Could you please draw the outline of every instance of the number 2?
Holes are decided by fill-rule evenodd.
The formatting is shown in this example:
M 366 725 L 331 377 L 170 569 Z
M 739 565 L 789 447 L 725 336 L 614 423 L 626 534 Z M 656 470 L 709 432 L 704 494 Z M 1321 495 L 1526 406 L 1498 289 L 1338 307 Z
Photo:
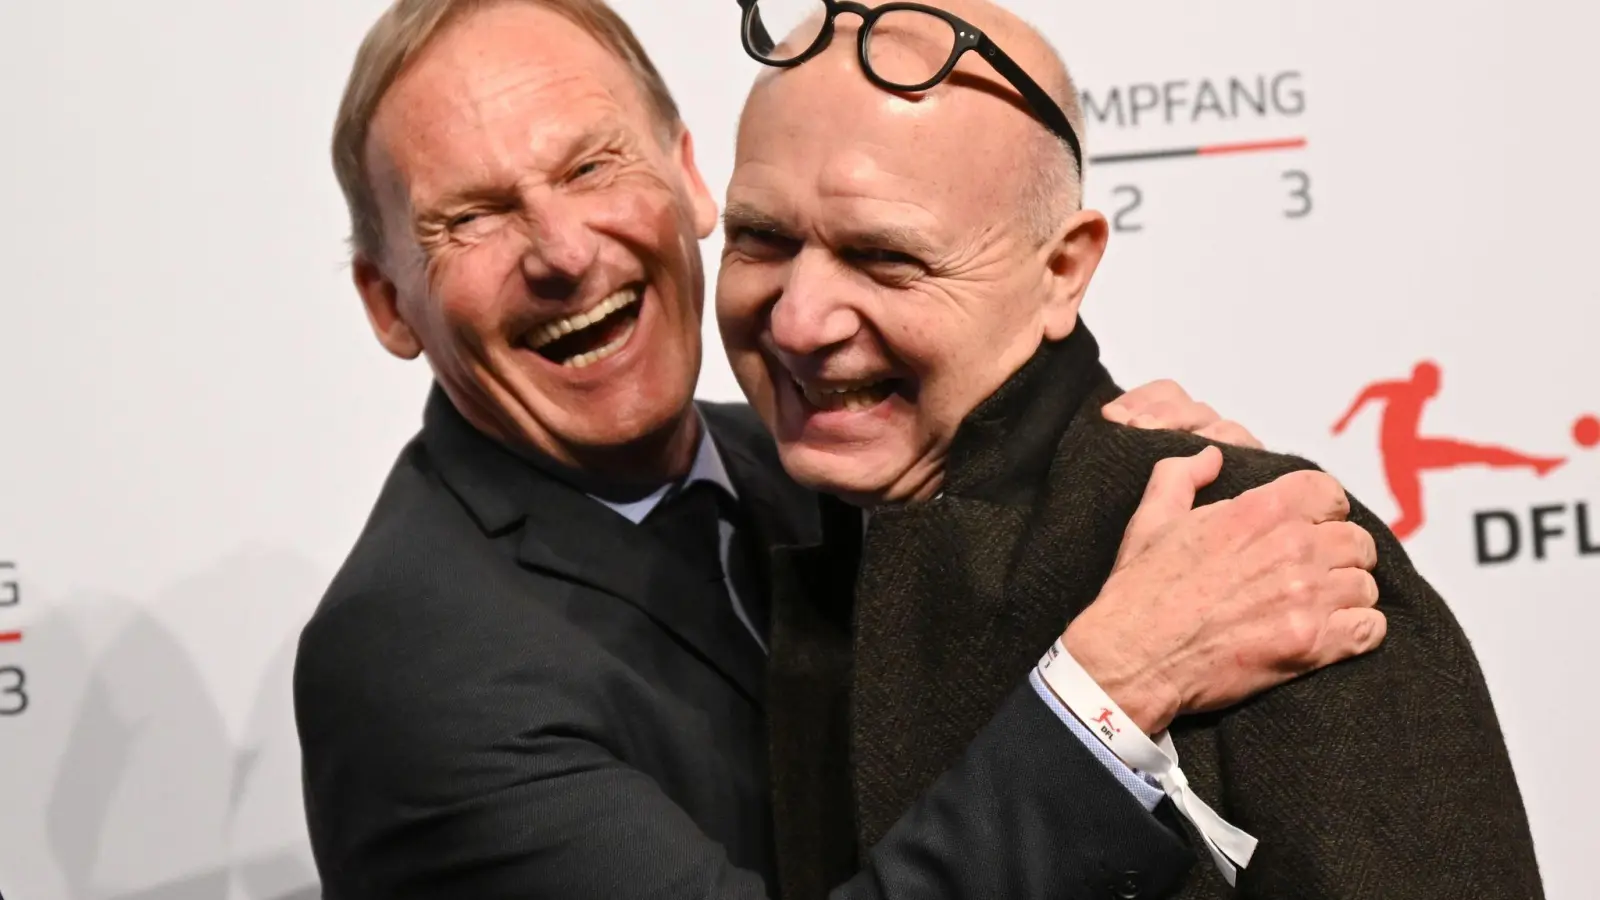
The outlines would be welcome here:
M 14 667 L 0 668 L 0 716 L 16 716 L 21 714 L 28 708 L 29 699 L 26 693 L 26 677 L 22 669 Z
M 1301 201 L 1300 205 L 1297 209 L 1285 210 L 1284 215 L 1288 218 L 1302 218 L 1310 214 L 1313 208 L 1313 202 L 1310 192 L 1310 178 L 1304 171 L 1292 170 L 1283 173 L 1282 179 L 1297 181 L 1299 185 L 1289 194 L 1291 198 Z
M 1143 230 L 1144 225 L 1125 221 L 1126 217 L 1142 206 L 1143 196 L 1139 188 L 1131 185 L 1118 186 L 1113 191 L 1114 196 L 1126 194 L 1131 196 L 1131 202 L 1116 212 L 1112 221 L 1114 230 L 1120 232 L 1138 232 Z

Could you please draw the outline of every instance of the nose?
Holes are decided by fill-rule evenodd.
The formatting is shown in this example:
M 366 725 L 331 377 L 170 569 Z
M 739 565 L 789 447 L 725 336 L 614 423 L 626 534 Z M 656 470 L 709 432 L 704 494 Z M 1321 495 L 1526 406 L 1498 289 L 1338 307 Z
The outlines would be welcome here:
M 546 202 L 529 220 L 529 245 L 522 257 L 523 276 L 535 298 L 560 301 L 568 299 L 577 293 L 586 274 L 594 268 L 599 252 L 600 239 L 579 209 L 567 204 Z
M 795 257 L 781 295 L 772 309 L 770 320 L 771 338 L 777 350 L 789 356 L 807 356 L 848 341 L 861 330 L 861 318 L 850 302 L 850 292 L 855 289 L 821 249 L 805 248 Z

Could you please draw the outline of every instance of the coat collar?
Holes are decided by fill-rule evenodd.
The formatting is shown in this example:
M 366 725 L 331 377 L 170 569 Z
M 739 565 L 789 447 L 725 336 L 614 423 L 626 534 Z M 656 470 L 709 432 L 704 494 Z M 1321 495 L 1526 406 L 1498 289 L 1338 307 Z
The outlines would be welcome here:
M 1047 472 L 1062 434 L 1091 394 L 1112 380 L 1100 362 L 1098 343 L 1081 320 L 1063 341 L 1043 343 L 1035 355 L 963 421 L 951 443 L 944 479 L 945 494 L 1008 504 L 1023 502 Z
M 499 536 L 520 524 L 526 517 L 528 509 L 541 493 L 539 471 L 509 448 L 481 433 L 460 414 L 441 388 L 436 383 L 430 390 L 424 413 L 424 424 L 420 437 L 441 478 L 483 530 L 491 536 Z

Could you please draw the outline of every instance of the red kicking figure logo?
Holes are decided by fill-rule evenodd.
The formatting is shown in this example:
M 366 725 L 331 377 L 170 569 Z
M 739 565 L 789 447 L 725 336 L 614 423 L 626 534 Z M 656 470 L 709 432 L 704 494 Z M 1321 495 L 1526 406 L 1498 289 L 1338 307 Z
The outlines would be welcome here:
M 1091 722 L 1104 725 L 1109 728 L 1115 733 L 1120 733 L 1120 729 L 1115 726 L 1111 721 L 1113 714 L 1109 709 L 1103 708 L 1100 715 Z
M 1532 456 L 1500 447 L 1419 435 L 1423 407 L 1439 393 L 1441 371 L 1435 363 L 1424 360 L 1416 365 L 1409 380 L 1378 381 L 1367 386 L 1332 430 L 1334 435 L 1341 434 L 1355 415 L 1369 403 L 1380 402 L 1384 405 L 1380 427 L 1380 450 L 1389 487 L 1401 514 L 1389 527 L 1402 540 L 1415 533 L 1425 522 L 1419 477 L 1423 471 L 1481 465 L 1497 468 L 1530 468 L 1542 477 L 1566 462 L 1565 458 Z

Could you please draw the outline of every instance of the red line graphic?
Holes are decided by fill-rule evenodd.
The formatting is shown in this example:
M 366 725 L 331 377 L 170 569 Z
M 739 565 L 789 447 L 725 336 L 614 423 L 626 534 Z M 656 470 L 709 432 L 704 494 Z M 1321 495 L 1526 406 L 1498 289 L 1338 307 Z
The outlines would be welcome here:
M 1303 149 L 1307 144 L 1307 139 L 1302 137 L 1284 139 L 1250 142 L 1209 145 L 1198 147 L 1198 155 L 1214 155 L 1294 149 Z
M 16 643 L 22 640 L 22 632 L 6 632 L 0 634 L 0 643 Z
M 1090 157 L 1089 162 L 1096 165 L 1155 161 L 1161 160 L 1284 150 L 1305 149 L 1309 139 L 1302 137 L 1245 142 L 1183 147 L 1105 154 Z

